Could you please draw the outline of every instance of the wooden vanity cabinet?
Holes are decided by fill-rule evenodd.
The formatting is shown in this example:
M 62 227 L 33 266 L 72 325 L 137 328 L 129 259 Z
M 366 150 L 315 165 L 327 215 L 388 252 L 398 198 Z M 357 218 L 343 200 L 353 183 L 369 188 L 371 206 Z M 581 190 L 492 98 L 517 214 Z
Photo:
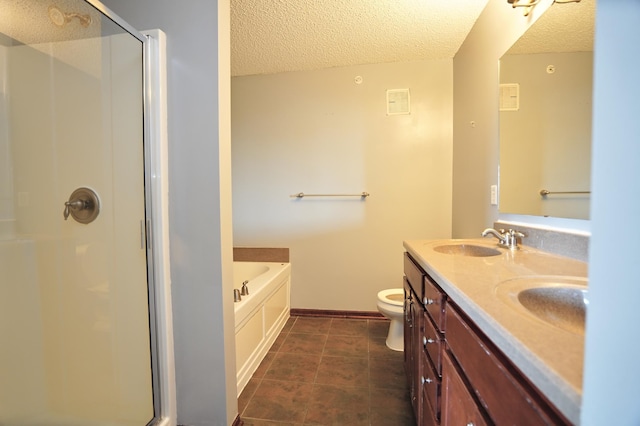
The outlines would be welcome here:
M 483 414 L 495 424 L 528 425 L 561 425 L 570 424 L 530 383 L 509 360 L 493 344 L 457 306 L 449 304 L 446 311 L 446 318 L 448 330 L 446 346 L 448 359 L 456 368 L 446 369 L 451 372 L 458 371 L 461 377 L 466 377 L 467 389 Z M 442 404 L 451 404 L 453 400 L 449 399 Z
M 442 425 L 468 425 L 481 426 L 491 424 L 481 410 L 473 396 L 469 391 L 470 386 L 466 381 L 464 374 L 460 371 L 455 362 L 451 360 L 451 356 L 447 351 L 443 351 L 442 413 L 441 418 Z
M 441 347 L 444 340 L 443 336 L 445 319 L 444 310 L 445 296 L 430 278 L 409 255 L 405 254 L 404 264 L 405 277 L 405 369 L 407 373 L 414 412 L 418 423 L 422 426 L 439 424 L 441 385 L 442 380 Z
M 530 383 L 465 314 L 461 309 L 448 299 L 446 294 L 409 254 L 405 253 L 404 263 L 405 281 L 405 370 L 407 374 L 416 421 L 418 426 L 447 425 L 559 425 L 570 424 Z

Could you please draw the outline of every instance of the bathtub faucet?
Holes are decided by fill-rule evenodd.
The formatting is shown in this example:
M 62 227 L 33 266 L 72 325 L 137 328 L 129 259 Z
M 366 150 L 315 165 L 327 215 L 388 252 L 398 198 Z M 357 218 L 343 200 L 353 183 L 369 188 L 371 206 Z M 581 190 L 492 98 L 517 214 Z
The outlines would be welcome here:
M 247 280 L 242 283 L 241 291 L 241 295 L 249 295 L 249 290 L 247 284 L 248 284 L 248 280 Z

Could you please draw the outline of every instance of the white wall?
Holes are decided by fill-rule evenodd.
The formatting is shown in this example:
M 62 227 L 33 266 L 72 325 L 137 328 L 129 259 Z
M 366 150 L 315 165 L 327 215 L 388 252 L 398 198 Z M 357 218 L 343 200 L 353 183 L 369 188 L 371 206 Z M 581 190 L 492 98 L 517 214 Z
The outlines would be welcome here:
M 638 338 L 640 287 L 637 267 L 639 256 L 640 228 L 637 223 L 640 215 L 640 123 L 637 118 L 640 107 L 640 84 L 637 77 L 640 66 L 637 43 L 640 36 L 640 2 L 632 0 L 598 1 L 596 21 L 592 182 L 592 231 L 590 257 L 590 303 L 588 311 L 583 394 L 582 424 L 586 426 L 607 424 L 640 425 L 640 364 L 638 360 L 640 345 Z
M 289 247 L 292 266 L 291 308 L 376 311 L 376 295 L 379 290 L 402 286 L 402 240 L 416 238 L 448 238 L 451 226 L 452 60 L 360 66 L 232 78 L 232 133 L 234 246 Z M 386 90 L 410 88 L 411 115 L 386 116 Z M 289 196 L 300 192 L 327 194 L 356 194 L 364 191 L 372 194 L 364 201 L 359 197 L 295 199 Z M 354 82 L 355 76 L 362 76 L 362 85 Z
M 550 6 L 551 0 L 543 0 L 524 18 L 522 8 L 515 9 L 503 0 L 490 0 L 457 53 L 453 62 L 454 81 L 453 162 L 453 202 L 452 233 L 455 238 L 478 237 L 484 228 L 491 226 L 498 216 L 498 208 L 490 204 L 490 186 L 498 184 L 499 118 L 499 59 L 524 32 Z
M 163 2 L 151 0 L 105 0 L 104 4 L 139 30 L 159 28 L 167 34 L 169 197 L 169 210 L 171 249 L 171 271 L 177 392 L 178 423 L 188 425 L 229 425 L 237 415 L 234 345 L 231 216 L 229 86 L 229 0 L 198 0 Z

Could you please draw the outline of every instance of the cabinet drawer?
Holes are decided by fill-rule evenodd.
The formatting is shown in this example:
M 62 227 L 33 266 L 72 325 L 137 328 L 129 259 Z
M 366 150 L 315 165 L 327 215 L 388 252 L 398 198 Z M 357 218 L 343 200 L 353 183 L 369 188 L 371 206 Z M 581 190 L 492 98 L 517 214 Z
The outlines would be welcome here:
M 425 351 L 439 377 L 441 377 L 442 371 L 441 350 L 442 338 L 439 332 L 437 331 L 428 314 L 424 312 L 424 332 L 421 341 L 423 348 Z
M 435 414 L 430 406 L 430 404 L 427 400 L 427 396 L 426 392 L 422 391 L 422 404 L 423 410 L 420 418 L 417 419 L 416 424 L 419 426 L 436 426 L 440 424 Z
M 413 290 L 419 298 L 419 300 L 422 300 L 423 292 L 423 281 L 424 273 L 417 265 L 413 260 L 408 253 L 404 252 L 404 273 L 409 283 Z
M 435 416 L 435 418 L 439 420 L 440 412 L 440 392 L 441 380 L 438 374 L 434 370 L 425 353 L 421 350 L 422 364 L 422 375 L 420 379 L 421 386 L 425 396 L 426 396 L 426 405 L 428 405 Z
M 445 426 L 473 425 L 478 426 L 487 425 L 484 415 L 473 398 L 455 364 L 450 358 L 446 350 L 442 357 L 443 362 L 442 373 L 442 401 L 441 424 Z
M 446 321 L 445 314 L 445 295 L 435 283 L 428 275 L 425 275 L 423 287 L 422 302 L 425 308 L 438 328 L 440 332 L 444 333 Z
M 564 423 L 543 409 L 544 404 L 536 394 L 524 380 L 520 374 L 496 348 L 488 342 L 486 336 L 481 338 L 477 333 L 449 303 L 446 310 L 447 332 L 446 341 L 454 357 L 467 378 L 479 401 L 493 422 L 497 424 L 532 425 L 548 425 Z

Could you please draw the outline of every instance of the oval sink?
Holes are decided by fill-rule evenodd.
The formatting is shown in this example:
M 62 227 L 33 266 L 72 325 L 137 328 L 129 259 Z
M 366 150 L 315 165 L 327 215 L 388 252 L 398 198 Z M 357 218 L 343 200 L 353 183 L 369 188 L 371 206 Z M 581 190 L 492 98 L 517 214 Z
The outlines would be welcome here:
M 549 325 L 577 334 L 584 335 L 586 312 L 588 301 L 588 294 L 587 279 L 579 277 L 524 277 L 505 281 L 496 288 L 498 296 L 515 309 L 533 316 Z
M 470 244 L 447 244 L 445 245 L 440 245 L 433 248 L 433 250 L 440 253 L 456 255 L 476 257 L 484 257 L 500 255 L 501 253 L 499 250 L 489 247 Z
M 588 290 L 574 287 L 543 287 L 524 290 L 518 293 L 517 299 L 523 307 L 542 320 L 555 326 L 579 334 L 584 334 Z

